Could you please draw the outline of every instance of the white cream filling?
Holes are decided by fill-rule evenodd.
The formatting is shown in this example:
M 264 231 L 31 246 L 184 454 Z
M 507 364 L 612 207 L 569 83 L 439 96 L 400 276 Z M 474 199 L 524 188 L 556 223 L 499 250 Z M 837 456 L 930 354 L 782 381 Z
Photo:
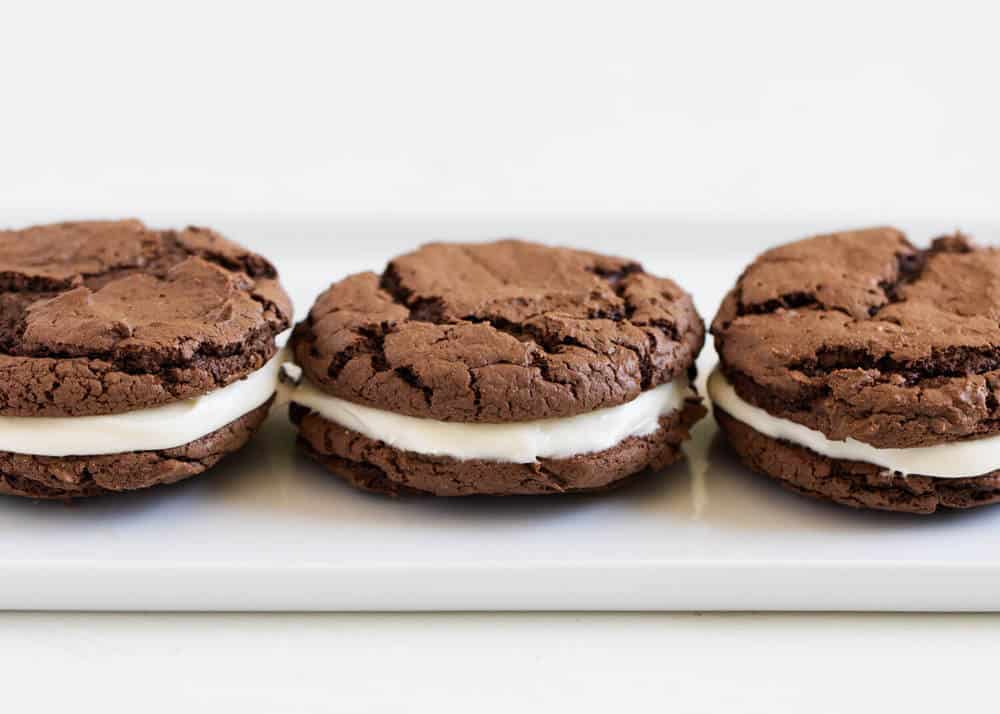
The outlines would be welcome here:
M 45 456 L 96 455 L 174 448 L 194 441 L 222 427 L 264 404 L 275 392 L 281 365 L 286 355 L 280 352 L 265 365 L 245 378 L 202 396 L 155 407 L 117 414 L 74 417 L 26 417 L 0 416 L 0 450 L 23 454 Z
M 682 376 L 669 383 L 647 391 L 625 404 L 570 417 L 501 424 L 447 422 L 403 415 L 356 404 L 321 392 L 303 378 L 290 397 L 292 401 L 310 409 L 326 419 L 397 449 L 429 455 L 446 456 L 461 460 L 479 459 L 498 462 L 530 463 L 542 458 L 564 458 L 606 450 L 633 436 L 647 436 L 659 429 L 659 419 L 678 410 L 691 392 L 687 378 Z
M 911 448 L 878 448 L 851 438 L 840 441 L 831 440 L 822 433 L 786 419 L 776 417 L 742 399 L 720 370 L 716 369 L 708 379 L 707 391 L 712 402 L 731 416 L 770 438 L 781 439 L 806 448 L 825 457 L 870 463 L 906 475 L 913 474 L 944 478 L 964 478 L 982 475 L 1000 468 L 1000 436 L 996 436 Z

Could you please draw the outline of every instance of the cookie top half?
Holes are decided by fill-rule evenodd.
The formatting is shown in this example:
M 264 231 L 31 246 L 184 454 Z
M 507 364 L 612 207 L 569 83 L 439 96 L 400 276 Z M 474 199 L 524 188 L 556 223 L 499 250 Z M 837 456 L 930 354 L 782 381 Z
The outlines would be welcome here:
M 723 302 L 712 327 L 721 367 L 741 398 L 773 414 L 819 430 L 832 439 L 854 438 L 880 448 L 921 446 L 1000 432 L 1000 250 L 976 247 L 961 233 L 939 238 L 927 250 L 916 249 L 898 229 L 876 228 L 814 237 L 779 247 L 762 254 L 747 268 Z
M 256 371 L 277 352 L 273 338 L 291 323 L 291 305 L 270 262 L 207 229 L 153 230 L 135 221 L 62 223 L 0 232 L 0 416 L 77 416 L 125 412 L 197 396 L 212 391 Z
M 346 400 L 407 415 L 462 422 L 506 422 L 568 416 L 622 404 L 690 369 L 703 343 L 705 330 L 690 296 L 673 281 L 646 274 L 639 263 L 630 260 L 512 240 L 481 244 L 431 244 L 392 260 L 381 275 L 369 272 L 349 276 L 320 295 L 308 316 L 294 331 L 292 340 L 295 356 L 307 378 L 323 391 Z

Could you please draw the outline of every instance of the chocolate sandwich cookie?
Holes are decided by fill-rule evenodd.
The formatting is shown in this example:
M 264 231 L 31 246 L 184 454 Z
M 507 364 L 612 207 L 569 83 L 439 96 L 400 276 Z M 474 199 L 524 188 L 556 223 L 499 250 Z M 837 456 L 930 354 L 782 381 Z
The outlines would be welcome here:
M 69 498 L 136 489 L 176 481 L 202 472 L 245 443 L 264 420 L 276 387 L 279 364 L 275 336 L 290 325 L 291 306 L 271 263 L 207 229 L 151 230 L 138 221 L 131 221 L 62 223 L 0 232 L 0 492 L 35 498 Z
M 902 233 L 889 227 L 818 236 L 769 250 L 749 266 L 725 299 L 711 327 L 721 363 L 708 382 L 718 424 L 746 464 L 801 493 L 860 508 L 927 513 L 940 508 L 968 508 L 1000 501 L 1000 250 L 977 247 L 961 233 L 939 238 L 926 250 L 915 248 Z
M 328 468 L 362 489 L 392 494 L 421 493 L 448 496 L 480 494 L 547 494 L 605 489 L 638 472 L 664 467 L 682 457 L 680 445 L 704 410 L 690 386 L 694 362 L 704 340 L 704 328 L 689 295 L 671 280 L 648 275 L 635 261 L 511 240 L 483 244 L 431 244 L 392 260 L 381 275 L 369 272 L 349 276 L 327 289 L 293 332 L 290 344 L 304 375 L 292 398 L 291 414 L 303 449 Z

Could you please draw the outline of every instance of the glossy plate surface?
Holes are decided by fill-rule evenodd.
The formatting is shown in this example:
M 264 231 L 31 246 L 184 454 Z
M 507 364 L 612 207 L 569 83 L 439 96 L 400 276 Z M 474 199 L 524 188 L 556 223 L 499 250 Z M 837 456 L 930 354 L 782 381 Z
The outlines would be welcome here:
M 803 499 L 742 468 L 706 418 L 687 447 L 688 462 L 601 497 L 389 500 L 358 493 L 296 453 L 286 414 L 275 412 L 257 439 L 208 475 L 172 487 L 69 505 L 0 500 L 0 609 L 217 610 L 530 610 L 535 609 L 834 610 L 1000 610 L 1000 507 L 925 517 L 860 512 Z M 747 260 L 768 245 L 834 226 L 686 225 L 632 221 L 589 223 L 530 220 L 421 221 L 213 221 L 224 233 L 274 258 L 302 316 L 319 290 L 341 275 L 365 269 L 380 270 L 389 257 L 431 237 L 454 240 L 516 235 L 638 257 L 649 271 L 670 275 L 693 292 L 706 323 Z M 702 381 L 716 358 L 709 344 L 699 361 Z M 923 226 L 911 231 L 917 243 L 948 227 Z M 998 233 L 968 225 L 983 240 L 997 242 Z M 179 225 L 168 217 L 149 224 Z

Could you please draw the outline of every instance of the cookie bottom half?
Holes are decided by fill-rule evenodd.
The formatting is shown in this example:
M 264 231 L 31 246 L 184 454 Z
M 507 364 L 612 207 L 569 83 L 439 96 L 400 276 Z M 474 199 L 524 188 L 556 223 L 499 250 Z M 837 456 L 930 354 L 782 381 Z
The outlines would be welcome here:
M 187 444 L 170 449 L 87 456 L 37 456 L 0 451 L 0 493 L 36 499 L 51 499 L 64 500 L 141 489 L 157 485 L 174 483 L 202 473 L 216 464 L 225 456 L 242 448 L 265 421 L 274 397 L 267 402 L 220 428 Z
M 729 443 L 746 465 L 756 472 L 772 477 L 789 489 L 806 496 L 834 502 L 855 508 L 926 514 L 942 509 L 966 509 L 1000 502 L 1000 470 L 969 478 L 945 478 L 900 474 L 870 463 L 829 458 L 804 447 L 764 435 L 715 406 L 714 415 Z
M 607 450 L 560 459 L 540 459 L 532 463 L 514 463 L 477 460 L 463 460 L 399 450 L 334 423 L 298 405 L 291 405 L 291 419 L 299 428 L 299 443 L 306 453 L 334 473 L 360 489 L 388 495 L 419 494 L 442 496 L 557 494 L 606 490 L 643 471 L 661 469 L 682 458 L 681 443 L 688 438 L 690 427 L 706 413 L 699 400 L 688 400 L 682 409 L 660 419 L 660 428 L 649 436 L 631 437 Z

